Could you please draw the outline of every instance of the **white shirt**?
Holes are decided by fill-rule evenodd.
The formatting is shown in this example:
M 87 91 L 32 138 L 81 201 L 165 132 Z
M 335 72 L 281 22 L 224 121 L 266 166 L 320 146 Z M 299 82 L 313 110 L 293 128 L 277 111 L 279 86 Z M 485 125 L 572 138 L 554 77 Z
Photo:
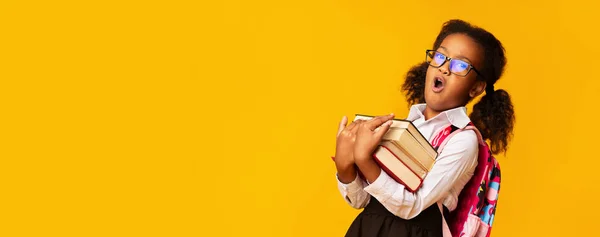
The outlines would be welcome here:
M 371 196 L 375 197 L 388 211 L 403 219 L 410 219 L 415 217 L 424 210 L 440 201 L 451 211 L 455 210 L 460 192 L 472 176 L 477 165 L 478 147 L 478 138 L 474 131 L 465 130 L 450 138 L 442 151 L 438 156 L 431 171 L 426 176 L 420 189 L 413 193 L 409 191 L 401 184 L 392 179 L 389 175 L 382 171 L 379 176 L 373 183 L 369 184 L 357 175 L 356 179 L 350 183 L 344 184 L 337 179 L 340 192 L 348 204 L 357 209 L 365 207 L 369 202 Z M 419 104 L 411 107 L 407 120 L 411 121 L 430 143 L 437 131 L 451 124 L 459 128 L 464 128 L 470 121 L 465 106 L 445 111 L 425 122 L 423 112 L 426 106 L 425 104 Z

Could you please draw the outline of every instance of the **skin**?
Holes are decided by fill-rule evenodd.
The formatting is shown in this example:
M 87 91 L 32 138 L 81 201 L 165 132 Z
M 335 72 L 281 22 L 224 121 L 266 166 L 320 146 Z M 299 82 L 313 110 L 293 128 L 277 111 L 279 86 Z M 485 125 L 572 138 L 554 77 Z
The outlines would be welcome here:
M 471 99 L 479 95 L 484 91 L 486 84 L 484 81 L 477 80 L 477 73 L 473 70 L 463 77 L 450 73 L 449 67 L 450 63 L 446 62 L 441 67 L 437 68 L 431 66 L 427 69 L 425 92 L 425 100 L 427 104 L 424 113 L 426 120 L 432 118 L 446 110 L 466 105 Z M 446 37 L 437 51 L 442 53 L 451 58 L 455 58 L 463 60 L 471 64 L 476 68 L 481 69 L 483 60 L 483 48 L 467 35 L 461 34 L 453 34 Z M 432 88 L 434 87 L 436 77 L 441 77 L 445 79 L 444 89 L 440 92 L 434 92 Z
M 336 139 L 336 145 L 335 162 L 336 168 L 338 172 L 338 179 L 343 183 L 350 183 L 356 178 L 357 172 L 354 160 L 354 156 L 353 152 L 356 136 L 356 132 L 358 129 L 358 125 L 365 121 L 358 120 L 347 126 L 348 119 L 345 115 L 340 123 Z
M 371 153 L 375 149 L 378 142 L 389 129 L 394 114 L 376 117 L 368 121 L 358 120 L 347 126 L 347 118 L 345 115 L 340 123 L 337 136 L 335 162 L 338 173 L 338 179 L 343 183 L 349 183 L 356 179 L 358 162 L 356 164 L 356 155 L 365 156 L 365 153 Z M 370 147 L 370 152 L 364 148 Z M 373 170 L 368 173 L 374 175 Z M 363 172 L 363 168 L 359 167 L 358 168 Z M 360 149 L 356 149 L 358 146 Z
M 368 182 L 372 183 L 379 177 L 381 170 L 371 155 L 381 141 L 382 136 L 389 130 L 394 114 L 381 116 L 368 121 L 358 121 L 346 126 L 348 119 L 344 116 L 339 126 L 336 144 L 336 156 L 335 160 L 338 177 L 342 183 L 349 183 L 356 178 L 357 168 L 362 172 Z M 425 120 L 429 120 L 446 110 L 466 105 L 472 99 L 483 93 L 486 83 L 477 79 L 477 73 L 473 70 L 465 77 L 460 76 L 450 73 L 448 61 L 438 68 L 429 66 L 426 76 L 425 97 L 427 105 L 424 111 Z M 463 34 L 453 34 L 446 37 L 437 50 L 449 57 L 464 60 L 478 69 L 482 68 L 484 50 L 472 38 Z M 433 91 L 436 77 L 442 77 L 444 81 L 444 89 L 438 92 Z

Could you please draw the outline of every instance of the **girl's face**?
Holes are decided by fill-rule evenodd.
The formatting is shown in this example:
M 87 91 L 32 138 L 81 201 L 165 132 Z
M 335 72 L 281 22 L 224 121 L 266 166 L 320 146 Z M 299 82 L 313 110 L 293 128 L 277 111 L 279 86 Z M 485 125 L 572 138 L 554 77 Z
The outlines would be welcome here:
M 449 35 L 444 39 L 439 48 L 428 53 L 428 62 L 430 62 L 426 75 L 426 82 L 424 95 L 428 107 L 435 111 L 442 111 L 466 105 L 470 99 L 477 96 L 483 92 L 485 88 L 485 82 L 477 80 L 477 72 L 473 69 L 469 70 L 471 66 L 477 69 L 482 68 L 483 56 L 483 51 L 480 45 L 467 35 L 458 33 Z M 464 75 L 468 71 L 468 74 Z

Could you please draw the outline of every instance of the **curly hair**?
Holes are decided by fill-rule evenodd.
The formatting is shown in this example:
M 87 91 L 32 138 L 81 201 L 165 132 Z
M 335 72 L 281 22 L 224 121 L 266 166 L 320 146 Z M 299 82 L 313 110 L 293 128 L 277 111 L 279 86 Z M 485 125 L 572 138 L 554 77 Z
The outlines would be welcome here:
M 480 70 L 483 75 L 478 75 L 478 80 L 484 80 L 487 84 L 486 93 L 473 107 L 473 111 L 469 116 L 474 125 L 479 129 L 484 139 L 489 139 L 491 147 L 490 148 L 494 154 L 507 151 L 509 141 L 513 134 L 513 129 L 515 121 L 515 116 L 513 106 L 509 94 L 504 90 L 494 90 L 494 84 L 499 80 L 503 73 L 507 61 L 505 55 L 505 50 L 500 41 L 491 33 L 481 28 L 472 25 L 464 21 L 455 19 L 445 22 L 433 45 L 433 49 L 439 48 L 443 40 L 448 36 L 452 34 L 464 34 L 470 37 L 484 49 L 484 59 L 483 66 Z M 425 61 L 412 67 L 406 75 L 402 90 L 405 94 L 407 100 L 410 105 L 426 102 L 424 96 L 426 73 L 429 66 Z

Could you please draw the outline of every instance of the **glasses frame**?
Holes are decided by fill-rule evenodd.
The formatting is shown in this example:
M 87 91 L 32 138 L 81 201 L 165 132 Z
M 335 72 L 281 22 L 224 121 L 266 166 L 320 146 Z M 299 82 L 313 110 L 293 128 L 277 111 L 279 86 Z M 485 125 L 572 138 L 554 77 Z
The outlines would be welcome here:
M 451 58 L 444 54 L 435 50 L 426 50 L 426 61 L 424 62 L 427 62 L 429 57 L 429 53 L 432 52 L 438 53 L 444 56 L 445 57 L 444 62 L 442 62 L 439 66 L 435 66 L 431 64 L 431 62 L 427 63 L 431 66 L 435 68 L 439 68 L 443 66 L 446 62 L 449 62 L 453 60 L 453 58 Z M 469 65 L 468 71 L 464 74 L 466 75 L 459 75 L 451 71 L 449 67 L 449 72 L 458 76 L 465 77 L 469 74 L 471 70 L 475 71 L 477 74 L 483 78 L 483 76 L 472 64 L 467 62 L 463 60 L 461 60 Z M 433 61 L 433 60 L 434 59 L 430 60 Z

